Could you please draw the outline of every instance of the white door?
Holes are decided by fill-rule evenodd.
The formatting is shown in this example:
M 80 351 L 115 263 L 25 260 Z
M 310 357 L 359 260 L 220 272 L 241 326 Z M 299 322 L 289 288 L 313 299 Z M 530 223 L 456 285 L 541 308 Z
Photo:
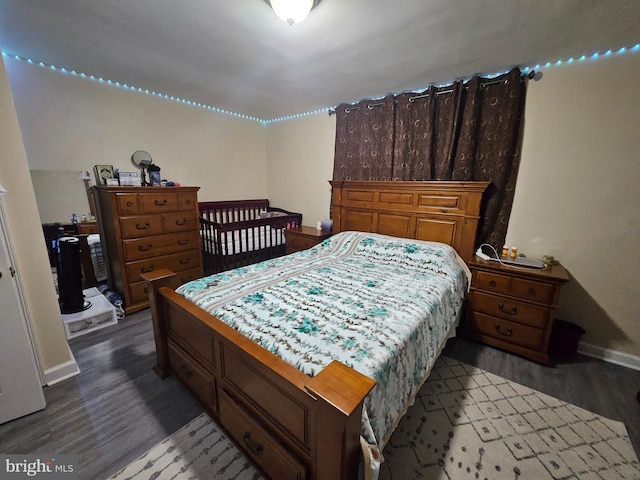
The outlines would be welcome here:
M 40 377 L 30 336 L 28 331 L 26 314 L 20 293 L 19 284 L 13 265 L 9 239 L 6 229 L 1 204 L 0 206 L 0 392 L 0 424 L 45 408 L 46 404 L 42 389 Z

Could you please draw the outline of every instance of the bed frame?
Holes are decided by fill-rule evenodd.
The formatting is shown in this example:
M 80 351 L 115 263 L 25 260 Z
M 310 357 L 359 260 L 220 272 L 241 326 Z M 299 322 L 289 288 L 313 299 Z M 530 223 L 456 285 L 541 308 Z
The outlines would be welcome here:
M 286 246 L 282 237 L 282 244 L 277 245 L 277 239 L 286 229 L 300 226 L 302 222 L 302 214 L 269 206 L 269 200 L 265 199 L 250 200 L 199 202 L 201 247 L 203 258 L 204 276 L 286 255 Z M 233 242 L 240 242 L 247 244 L 249 239 L 255 239 L 260 239 L 253 251 L 243 251 Z M 283 215 L 267 218 L 259 218 L 262 212 L 278 213 Z M 229 245 L 228 251 L 223 251 L 222 245 Z M 270 226 L 269 234 L 265 234 Z
M 157 356 L 156 373 L 163 379 L 172 373 L 191 391 L 211 417 L 226 431 L 236 444 L 268 478 L 308 480 L 351 480 L 357 478 L 360 450 L 359 441 L 363 401 L 376 382 L 335 360 L 312 379 L 179 295 L 169 287 L 174 272 L 161 270 L 142 276 L 148 282 Z M 481 197 L 488 182 L 353 182 L 332 182 L 332 207 L 334 233 L 354 229 L 411 238 L 444 241 L 453 245 L 464 259 L 471 259 L 479 216 Z

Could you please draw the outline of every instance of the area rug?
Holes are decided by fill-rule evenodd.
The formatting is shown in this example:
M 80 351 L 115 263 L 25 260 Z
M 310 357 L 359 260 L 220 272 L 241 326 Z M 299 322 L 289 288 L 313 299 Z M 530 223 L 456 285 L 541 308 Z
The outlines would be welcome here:
M 416 398 L 415 403 L 400 422 L 383 453 L 385 459 L 380 470 L 380 480 L 491 480 L 640 479 L 640 465 L 624 425 L 479 369 L 446 357 L 441 357 Z M 204 413 L 113 476 L 109 480 L 181 480 L 185 479 L 258 480 L 262 477 L 215 424 Z

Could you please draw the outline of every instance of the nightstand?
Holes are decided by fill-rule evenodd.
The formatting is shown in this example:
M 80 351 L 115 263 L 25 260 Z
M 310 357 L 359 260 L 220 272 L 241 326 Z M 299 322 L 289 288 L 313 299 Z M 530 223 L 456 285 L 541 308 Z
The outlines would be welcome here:
M 331 232 L 327 232 L 311 227 L 302 226 L 286 230 L 286 253 L 288 254 L 307 249 L 313 247 L 332 235 Z
M 460 330 L 461 336 L 517 354 L 543 364 L 549 364 L 548 346 L 561 286 L 569 280 L 567 272 L 559 263 L 543 270 L 537 269 L 508 267 L 495 262 L 485 261 L 475 257 L 469 264 L 472 274 L 472 282 L 467 304 L 465 320 Z

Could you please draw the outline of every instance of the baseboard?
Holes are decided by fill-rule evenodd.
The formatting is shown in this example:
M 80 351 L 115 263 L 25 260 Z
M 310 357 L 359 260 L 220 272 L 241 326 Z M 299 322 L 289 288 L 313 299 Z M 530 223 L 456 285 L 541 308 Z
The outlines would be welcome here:
M 69 360 L 53 367 L 45 370 L 43 374 L 45 385 L 50 386 L 54 385 L 67 379 L 78 375 L 80 371 L 74 356 L 69 348 L 69 354 L 72 360 Z
M 604 361 L 636 370 L 640 371 L 640 357 L 625 353 L 607 349 L 582 342 L 579 342 L 578 349 L 578 353 L 603 360 Z

